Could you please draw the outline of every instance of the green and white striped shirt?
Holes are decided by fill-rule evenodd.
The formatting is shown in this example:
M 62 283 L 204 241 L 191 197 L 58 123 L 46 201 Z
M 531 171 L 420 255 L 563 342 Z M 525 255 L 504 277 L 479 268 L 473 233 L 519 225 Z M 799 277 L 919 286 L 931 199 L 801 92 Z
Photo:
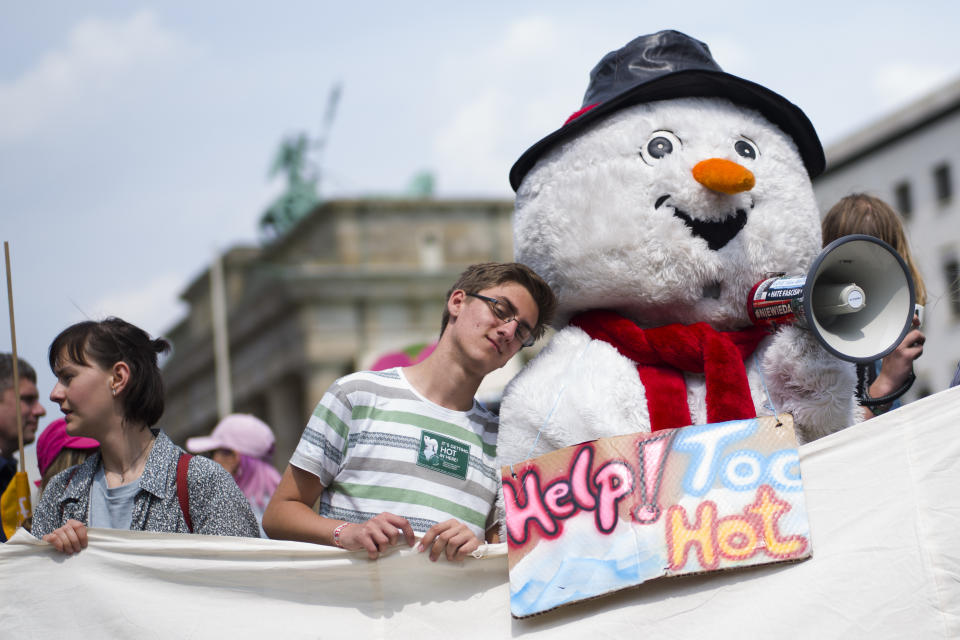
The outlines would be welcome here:
M 435 524 L 453 517 L 466 524 L 482 540 L 486 529 L 493 524 L 493 506 L 499 486 L 499 473 L 495 463 L 498 418 L 476 401 L 466 413 L 445 408 L 426 399 L 409 384 L 400 368 L 376 372 L 358 372 L 339 379 L 330 387 L 312 414 L 290 463 L 318 477 L 325 488 L 321 497 L 320 516 L 360 523 L 384 511 L 405 517 L 416 532 L 423 533 Z

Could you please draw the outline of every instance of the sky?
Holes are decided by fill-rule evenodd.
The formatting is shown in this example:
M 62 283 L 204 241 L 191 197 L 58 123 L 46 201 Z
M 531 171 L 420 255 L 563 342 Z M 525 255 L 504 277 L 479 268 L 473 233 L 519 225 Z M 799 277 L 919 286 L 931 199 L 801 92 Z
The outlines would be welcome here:
M 55 381 L 46 364 L 46 349 L 57 332 L 79 320 L 117 315 L 161 336 L 186 313 L 178 294 L 224 249 L 259 242 L 258 220 L 285 184 L 268 173 L 282 138 L 302 131 L 319 138 L 329 91 L 338 84 L 343 91 L 318 164 L 323 198 L 402 194 L 418 172 L 434 173 L 437 197 L 511 197 L 506 174 L 520 154 L 579 108 L 591 67 L 606 53 L 643 34 L 673 27 L 706 42 L 725 71 L 765 85 L 802 107 L 827 146 L 960 75 L 960 51 L 955 32 L 960 20 L 960 3 L 949 1 L 848 3 L 814 0 L 803 4 L 748 0 L 663 2 L 505 2 L 490 0 L 479 5 L 446 2 L 204 1 L 0 1 L 0 239 L 10 242 L 18 353 L 37 368 L 41 395 L 46 397 Z M 0 319 L 0 351 L 10 351 L 9 316 Z M 47 401 L 48 419 L 60 413 Z

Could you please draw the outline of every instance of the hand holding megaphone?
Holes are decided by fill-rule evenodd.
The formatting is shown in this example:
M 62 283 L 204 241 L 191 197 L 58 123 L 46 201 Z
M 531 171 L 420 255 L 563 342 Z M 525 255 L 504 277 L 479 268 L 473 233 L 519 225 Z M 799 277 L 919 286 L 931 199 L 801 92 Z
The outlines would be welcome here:
M 915 312 L 915 294 L 913 281 L 906 263 L 896 251 L 879 239 L 865 235 L 849 235 L 830 243 L 816 258 L 806 275 L 771 277 L 755 284 L 748 298 L 748 312 L 752 322 L 759 325 L 795 324 L 809 330 L 830 353 L 844 360 L 855 362 L 868 362 L 882 358 L 897 347 L 911 328 Z

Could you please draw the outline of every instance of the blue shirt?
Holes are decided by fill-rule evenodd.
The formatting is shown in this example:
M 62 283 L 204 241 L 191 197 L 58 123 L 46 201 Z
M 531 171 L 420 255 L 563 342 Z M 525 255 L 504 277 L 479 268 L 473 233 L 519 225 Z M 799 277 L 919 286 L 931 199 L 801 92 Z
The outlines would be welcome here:
M 130 483 L 113 488 L 109 488 L 106 482 L 104 469 L 101 465 L 95 474 L 93 480 L 90 493 L 90 521 L 89 526 L 94 527 L 129 530 L 131 524 L 135 497 L 140 488 L 139 478 Z

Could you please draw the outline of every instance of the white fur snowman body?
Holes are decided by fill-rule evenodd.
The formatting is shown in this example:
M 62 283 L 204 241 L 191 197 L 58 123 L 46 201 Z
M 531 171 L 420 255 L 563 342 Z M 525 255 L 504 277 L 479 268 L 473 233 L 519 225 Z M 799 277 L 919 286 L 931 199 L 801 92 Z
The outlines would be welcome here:
M 720 332 L 750 327 L 746 304 L 752 285 L 773 273 L 803 274 L 821 247 L 819 217 L 810 180 L 794 140 L 756 111 L 719 97 L 685 97 L 635 104 L 618 110 L 544 153 L 523 178 L 517 193 L 514 227 L 516 259 L 531 266 L 550 283 L 559 299 L 557 326 L 562 327 L 547 346 L 507 387 L 502 405 L 498 455 L 505 465 L 594 438 L 651 430 L 646 394 L 634 363 L 611 346 L 566 323 L 579 312 L 594 309 L 612 310 L 644 328 L 705 322 Z M 856 416 L 854 367 L 828 354 L 807 331 L 789 325 L 766 337 L 744 363 L 757 415 L 791 412 L 802 443 L 852 425 Z M 687 398 L 692 424 L 707 422 L 704 375 L 686 373 Z M 735 186 L 698 174 L 707 161 L 750 174 L 753 183 Z

